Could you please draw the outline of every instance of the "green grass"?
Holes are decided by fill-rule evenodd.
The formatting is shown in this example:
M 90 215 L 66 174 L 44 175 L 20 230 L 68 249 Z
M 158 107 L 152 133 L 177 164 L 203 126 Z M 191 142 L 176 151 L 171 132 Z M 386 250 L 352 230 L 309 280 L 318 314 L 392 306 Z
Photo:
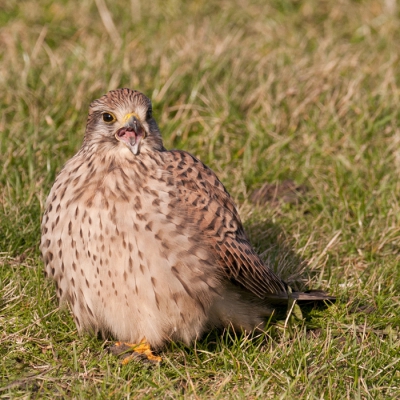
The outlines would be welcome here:
M 0 398 L 223 398 L 390 399 L 400 397 L 400 90 L 400 16 L 395 2 L 381 0 L 341 1 L 294 0 L 178 1 L 92 1 L 9 0 L 0 3 L 0 278 Z M 324 289 L 338 296 L 339 302 L 326 310 L 312 313 L 307 323 L 314 331 L 298 324 L 290 337 L 269 330 L 264 337 L 249 338 L 214 332 L 190 348 L 174 343 L 163 351 L 164 364 L 157 368 L 135 363 L 125 366 L 105 351 L 110 342 L 78 335 L 68 309 L 59 310 L 52 284 L 44 279 L 39 247 L 42 206 L 59 169 L 81 147 L 89 101 L 116 87 L 135 87 L 151 97 L 166 146 L 187 150 L 204 160 L 219 176 L 236 200 L 245 226 L 256 249 L 293 285 Z M 309 189 L 297 204 L 253 206 L 249 195 L 266 182 L 278 183 L 289 179 Z

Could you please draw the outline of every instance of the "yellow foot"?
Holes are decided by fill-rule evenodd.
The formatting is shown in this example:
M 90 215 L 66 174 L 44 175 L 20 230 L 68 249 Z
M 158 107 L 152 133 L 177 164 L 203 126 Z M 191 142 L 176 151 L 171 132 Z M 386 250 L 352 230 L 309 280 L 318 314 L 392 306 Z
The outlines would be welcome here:
M 146 339 L 142 339 L 140 343 L 136 344 L 121 342 L 116 342 L 115 345 L 110 348 L 110 352 L 115 355 L 121 356 L 122 360 L 122 364 L 126 365 L 128 363 L 132 360 L 140 360 L 148 362 L 155 364 L 161 363 L 162 358 L 153 354 L 149 344 Z

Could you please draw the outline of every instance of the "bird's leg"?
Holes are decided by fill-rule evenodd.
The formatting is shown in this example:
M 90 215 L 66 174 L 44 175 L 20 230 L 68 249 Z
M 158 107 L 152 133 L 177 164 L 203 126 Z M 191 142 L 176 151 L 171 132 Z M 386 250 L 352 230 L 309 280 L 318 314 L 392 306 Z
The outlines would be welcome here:
M 140 341 L 140 344 L 136 344 L 121 342 L 116 342 L 115 345 L 110 348 L 110 352 L 115 355 L 121 356 L 122 360 L 122 364 L 126 365 L 128 363 L 132 360 L 138 360 L 138 359 L 156 364 L 161 362 L 162 358 L 154 355 L 149 344 L 145 338 Z

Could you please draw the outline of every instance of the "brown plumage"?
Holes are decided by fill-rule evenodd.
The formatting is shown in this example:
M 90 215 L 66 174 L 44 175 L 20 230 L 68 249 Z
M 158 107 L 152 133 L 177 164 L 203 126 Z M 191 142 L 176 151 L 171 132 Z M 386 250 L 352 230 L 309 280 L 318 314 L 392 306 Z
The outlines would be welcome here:
M 46 203 L 46 210 L 43 216 L 41 250 L 45 261 L 47 275 L 55 279 L 59 300 L 69 302 L 79 331 L 100 331 L 122 341 L 139 342 L 145 337 L 149 344 L 156 348 L 171 340 L 189 343 L 211 328 L 232 325 L 237 329 L 251 330 L 263 326 L 274 311 L 285 308 L 288 298 L 288 287 L 257 255 L 248 241 L 233 200 L 213 171 L 187 152 L 175 150 L 167 151 L 163 146 L 159 129 L 151 114 L 151 101 L 141 93 L 126 88 L 109 92 L 91 104 L 82 148 L 64 167 L 57 177 Z

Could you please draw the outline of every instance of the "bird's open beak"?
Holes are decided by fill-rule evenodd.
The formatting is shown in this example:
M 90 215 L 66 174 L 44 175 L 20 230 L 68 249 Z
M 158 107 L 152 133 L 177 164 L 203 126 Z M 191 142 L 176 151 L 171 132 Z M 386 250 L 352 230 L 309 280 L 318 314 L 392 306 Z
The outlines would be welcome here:
M 140 154 L 140 146 L 142 141 L 146 136 L 146 132 L 140 121 L 139 117 L 135 114 L 131 114 L 127 114 L 124 118 L 124 125 L 116 132 L 115 136 L 117 140 L 122 142 L 131 150 L 134 155 Z

